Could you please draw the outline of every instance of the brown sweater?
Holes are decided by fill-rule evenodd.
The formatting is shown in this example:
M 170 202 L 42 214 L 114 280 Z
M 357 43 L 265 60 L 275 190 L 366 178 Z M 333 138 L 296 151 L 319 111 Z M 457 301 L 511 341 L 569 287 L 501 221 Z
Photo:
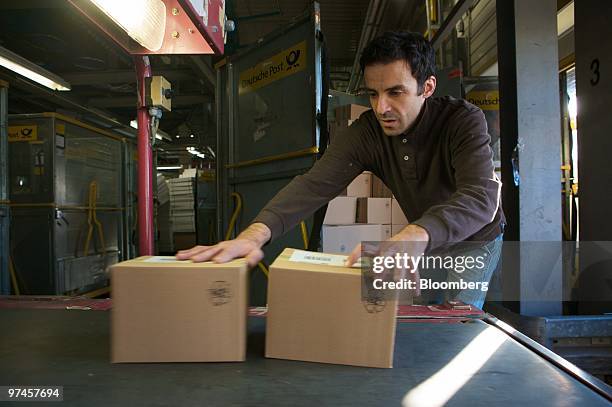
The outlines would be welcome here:
M 430 237 L 429 250 L 451 242 L 470 241 L 490 241 L 501 233 L 500 224 L 505 221 L 501 205 L 501 183 L 495 174 L 486 122 L 481 110 L 465 101 L 447 97 L 427 98 L 424 106 L 414 125 L 401 136 L 385 136 L 372 110 L 367 111 L 345 131 L 339 133 L 318 162 L 306 174 L 296 177 L 267 204 L 253 221 L 266 224 L 272 232 L 272 240 L 282 235 L 340 193 L 357 175 L 366 170 L 376 174 L 390 188 L 409 221 L 426 229 Z

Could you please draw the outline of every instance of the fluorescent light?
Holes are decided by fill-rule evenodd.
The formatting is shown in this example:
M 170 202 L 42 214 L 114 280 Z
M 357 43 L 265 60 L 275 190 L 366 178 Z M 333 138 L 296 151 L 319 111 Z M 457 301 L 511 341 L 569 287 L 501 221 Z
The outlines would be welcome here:
M 181 165 L 179 166 L 159 166 L 158 165 L 157 170 L 178 170 L 183 169 L 183 166 Z
M 138 127 L 137 120 L 135 119 L 131 121 L 130 122 L 130 126 L 133 128 L 137 129 Z
M 165 33 L 166 19 L 166 7 L 162 0 L 90 0 L 94 4 L 124 30 L 133 39 L 141 45 L 151 51 L 158 51 L 162 46 Z
M 0 65 L 48 88 L 60 91 L 67 91 L 71 90 L 70 84 L 58 76 L 46 70 L 26 59 L 5 48 L 0 47 Z

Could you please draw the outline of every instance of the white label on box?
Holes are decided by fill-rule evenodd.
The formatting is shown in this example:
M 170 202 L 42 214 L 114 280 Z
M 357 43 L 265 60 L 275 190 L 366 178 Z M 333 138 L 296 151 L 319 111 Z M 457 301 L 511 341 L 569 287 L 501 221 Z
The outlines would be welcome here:
M 183 262 L 188 260 L 179 260 L 175 258 L 177 257 L 171 256 L 155 256 L 142 261 L 144 262 L 159 263 L 179 262 Z
M 294 250 L 289 260 L 289 261 L 323 265 L 332 266 L 344 266 L 348 256 L 342 255 L 338 255 L 322 253 L 318 253 L 299 250 Z M 352 267 L 361 267 L 360 261 L 358 262 Z

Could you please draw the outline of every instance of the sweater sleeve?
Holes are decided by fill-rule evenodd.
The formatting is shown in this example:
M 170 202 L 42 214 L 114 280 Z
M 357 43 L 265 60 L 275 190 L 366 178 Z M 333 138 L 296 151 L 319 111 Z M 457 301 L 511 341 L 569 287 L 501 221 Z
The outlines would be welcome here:
M 271 240 L 275 239 L 287 232 L 301 221 L 309 216 L 340 193 L 364 169 L 363 157 L 364 144 L 361 140 L 366 127 L 358 120 L 351 127 L 338 133 L 336 138 L 330 145 L 322 156 L 306 174 L 297 176 L 282 189 L 277 194 L 260 212 L 251 223 L 259 222 L 264 223 L 272 231 Z
M 501 183 L 495 173 L 490 144 L 490 140 L 484 115 L 480 108 L 463 112 L 456 120 L 456 130 L 450 132 L 450 149 L 451 165 L 454 170 L 456 190 L 447 201 L 431 207 L 417 220 L 413 223 L 426 229 L 430 237 L 430 241 L 427 250 L 431 250 L 450 242 L 457 242 L 465 240 L 493 221 L 499 208 L 501 196 Z

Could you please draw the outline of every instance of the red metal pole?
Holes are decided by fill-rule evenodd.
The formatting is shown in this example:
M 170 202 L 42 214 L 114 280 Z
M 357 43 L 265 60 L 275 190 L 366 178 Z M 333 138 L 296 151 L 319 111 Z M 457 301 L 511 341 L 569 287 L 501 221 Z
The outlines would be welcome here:
M 150 118 L 145 100 L 145 90 L 146 84 L 145 78 L 152 76 L 151 67 L 148 56 L 135 56 L 134 58 L 137 77 L 137 83 L 138 103 L 137 107 L 138 141 L 137 149 L 138 153 L 138 219 L 139 255 L 154 255 L 153 209 L 153 187 L 152 174 L 153 166 L 150 127 Z

